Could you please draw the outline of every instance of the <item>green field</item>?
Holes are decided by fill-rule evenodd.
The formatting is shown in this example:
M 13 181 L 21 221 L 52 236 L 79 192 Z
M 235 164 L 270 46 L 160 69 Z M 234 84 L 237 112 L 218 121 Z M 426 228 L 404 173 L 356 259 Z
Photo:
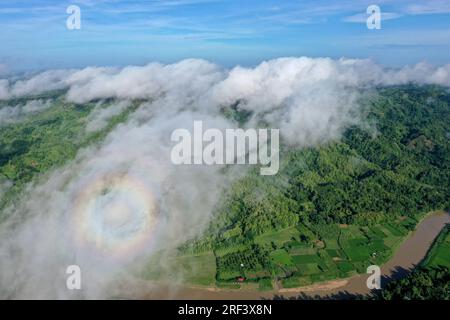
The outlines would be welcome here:
M 435 267 L 442 266 L 450 268 L 450 224 L 447 224 L 446 228 L 444 228 L 436 239 L 433 245 L 428 252 L 426 257 L 423 262 L 422 265 L 426 267 Z
M 191 255 L 175 256 L 162 259 L 153 256 L 154 260 L 148 264 L 144 270 L 139 270 L 139 276 L 147 280 L 158 281 L 179 281 L 201 285 L 208 286 L 214 285 L 217 271 L 215 257 L 212 252 L 210 252 L 199 255 Z
M 404 227 L 404 220 L 390 221 L 388 228 L 382 224 L 369 227 L 350 225 L 343 227 L 336 225 L 340 230 L 338 238 L 325 238 L 321 240 L 321 245 L 317 246 L 317 238 L 311 239 L 307 243 L 292 239 L 302 239 L 300 230 L 304 230 L 304 226 L 265 233 L 257 237 L 254 241 L 259 245 L 264 244 L 276 246 L 261 258 L 261 253 L 252 251 L 251 246 L 236 245 L 227 251 L 223 249 L 198 255 L 183 255 L 176 259 L 176 264 L 180 268 L 173 273 L 182 273 L 184 281 L 195 284 L 209 286 L 216 284 L 228 288 L 231 284 L 235 289 L 241 286 L 234 281 L 239 277 L 245 277 L 247 282 L 254 282 L 258 284 L 259 290 L 272 290 L 272 278 L 279 279 L 283 287 L 294 287 L 337 278 L 347 277 L 357 273 L 364 272 L 367 266 L 373 264 L 381 264 L 389 258 L 393 250 L 393 246 L 400 242 L 408 232 Z M 444 247 L 437 256 L 447 257 Z M 154 278 L 161 278 L 163 274 L 156 274 Z
M 268 232 L 258 236 L 255 239 L 255 243 L 260 244 L 268 244 L 273 242 L 274 244 L 278 245 L 282 245 L 288 241 L 292 239 L 292 237 L 298 236 L 298 230 L 294 227 L 292 227 L 287 229 L 279 231 Z
M 272 261 L 276 264 L 287 266 L 291 266 L 294 264 L 295 258 L 293 260 L 293 257 L 289 255 L 287 251 L 283 249 L 279 249 L 274 251 L 270 254 Z

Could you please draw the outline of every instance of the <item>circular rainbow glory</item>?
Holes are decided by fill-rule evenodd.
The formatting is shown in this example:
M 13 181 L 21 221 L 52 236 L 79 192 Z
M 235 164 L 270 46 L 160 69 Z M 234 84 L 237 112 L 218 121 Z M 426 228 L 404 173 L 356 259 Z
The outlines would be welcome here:
M 129 175 L 120 175 L 114 174 L 98 178 L 85 186 L 78 196 L 75 203 L 75 230 L 77 242 L 83 246 L 96 250 L 109 256 L 120 257 L 129 257 L 142 250 L 152 237 L 156 222 L 157 207 L 153 194 L 148 186 L 139 180 Z

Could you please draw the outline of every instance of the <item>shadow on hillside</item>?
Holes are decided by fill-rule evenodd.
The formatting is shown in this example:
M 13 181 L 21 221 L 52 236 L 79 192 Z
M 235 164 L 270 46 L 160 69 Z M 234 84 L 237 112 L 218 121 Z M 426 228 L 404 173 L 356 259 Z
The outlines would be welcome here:
M 360 294 L 344 290 L 335 293 L 323 294 L 315 294 L 311 295 L 303 292 L 296 296 L 290 296 L 286 297 L 282 295 L 274 295 L 273 300 L 367 300 L 376 299 L 381 290 L 372 290 L 367 294 Z M 388 283 L 392 281 L 397 280 L 404 278 L 411 273 L 415 266 L 411 269 L 407 269 L 400 266 L 396 266 L 393 270 L 390 276 L 385 275 L 381 277 L 381 287 L 384 288 Z

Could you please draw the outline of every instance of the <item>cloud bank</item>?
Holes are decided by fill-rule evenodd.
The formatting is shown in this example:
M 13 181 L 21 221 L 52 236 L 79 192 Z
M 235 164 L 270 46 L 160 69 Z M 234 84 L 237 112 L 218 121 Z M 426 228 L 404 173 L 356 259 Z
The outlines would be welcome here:
M 119 115 L 129 107 L 130 107 L 130 102 L 125 100 L 124 101 L 120 101 L 111 105 L 106 105 L 106 106 L 102 103 L 98 103 L 95 108 L 90 114 L 87 120 L 88 122 L 86 126 L 86 132 L 94 132 L 99 131 L 105 128 L 108 124 L 111 119 L 116 116 Z
M 9 106 L 0 107 L 0 127 L 3 125 L 7 125 L 19 122 L 25 119 L 27 116 L 41 112 L 51 107 L 52 105 L 52 100 L 50 99 L 46 100 L 42 99 L 38 99 L 36 100 L 28 100 L 26 103 L 13 106 Z
M 21 201 L 6 209 L 4 214 L 10 218 L 0 226 L 0 298 L 104 298 L 121 277 L 128 276 L 127 266 L 139 259 L 150 258 L 156 252 L 165 252 L 200 234 L 214 217 L 215 208 L 221 196 L 232 181 L 246 173 L 246 168 L 241 166 L 226 168 L 218 166 L 175 166 L 170 162 L 171 132 L 179 127 L 191 130 L 194 120 L 203 120 L 206 127 L 223 129 L 237 127 L 237 123 L 223 115 L 223 108 L 231 106 L 250 115 L 245 127 L 262 125 L 279 129 L 283 140 L 294 147 L 311 146 L 338 139 L 348 125 L 363 123 L 360 107 L 361 92 L 374 86 L 410 83 L 450 85 L 450 65 L 435 67 L 423 63 L 397 70 L 387 70 L 369 60 L 329 59 L 314 59 L 304 57 L 270 60 L 252 68 L 236 67 L 228 71 L 207 61 L 191 59 L 168 65 L 153 63 L 141 67 L 109 68 L 90 67 L 85 69 L 48 71 L 20 81 L 1 80 L 0 95 L 2 99 L 34 95 L 50 90 L 66 89 L 66 100 L 77 104 L 106 99 L 118 100 L 109 106 L 98 105 L 91 114 L 86 130 L 94 131 L 105 126 L 109 119 L 129 107 L 131 100 L 140 100 L 140 105 L 125 122 L 116 127 L 99 146 L 92 146 L 80 151 L 74 160 L 42 177 L 27 187 Z M 82 290 L 78 292 L 67 291 L 65 267 L 78 264 L 82 271 Z

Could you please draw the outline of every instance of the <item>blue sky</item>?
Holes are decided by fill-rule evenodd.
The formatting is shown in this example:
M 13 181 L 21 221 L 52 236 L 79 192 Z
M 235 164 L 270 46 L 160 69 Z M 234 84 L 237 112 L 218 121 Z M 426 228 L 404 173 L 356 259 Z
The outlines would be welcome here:
M 317 0 L 155 0 L 1 0 L 0 5 L 0 72 L 8 72 L 53 68 L 82 67 L 88 65 L 115 65 L 144 64 L 151 61 L 172 62 L 185 58 L 204 58 L 225 66 L 242 65 L 254 65 L 263 60 L 284 56 L 324 56 L 331 57 L 370 58 L 389 67 L 415 63 L 424 60 L 436 64 L 450 63 L 450 0 L 444 0 L 337 0 L 333 1 Z M 371 3 L 380 6 L 384 17 L 381 30 L 369 30 L 366 26 L 366 9 Z M 66 25 L 66 8 L 73 3 L 81 8 L 82 30 L 67 30 Z

